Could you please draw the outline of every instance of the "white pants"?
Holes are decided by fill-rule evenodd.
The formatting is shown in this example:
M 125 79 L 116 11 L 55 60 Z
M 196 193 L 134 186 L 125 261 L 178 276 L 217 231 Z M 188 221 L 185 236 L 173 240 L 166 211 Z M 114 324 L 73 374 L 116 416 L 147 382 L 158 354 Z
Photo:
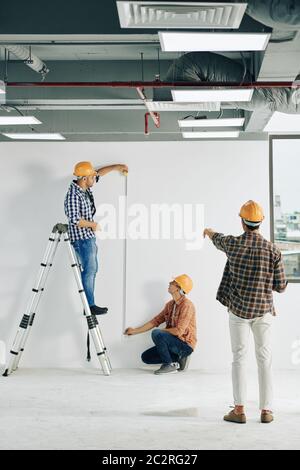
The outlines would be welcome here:
M 231 341 L 233 357 L 232 372 L 232 376 L 234 400 L 234 405 L 245 405 L 247 397 L 246 364 L 250 330 L 252 330 L 254 338 L 255 344 L 256 357 L 258 368 L 260 403 L 260 410 L 272 410 L 273 391 L 272 378 L 272 356 L 270 340 L 273 316 L 269 313 L 261 317 L 249 320 L 238 317 L 229 311 L 229 320 Z

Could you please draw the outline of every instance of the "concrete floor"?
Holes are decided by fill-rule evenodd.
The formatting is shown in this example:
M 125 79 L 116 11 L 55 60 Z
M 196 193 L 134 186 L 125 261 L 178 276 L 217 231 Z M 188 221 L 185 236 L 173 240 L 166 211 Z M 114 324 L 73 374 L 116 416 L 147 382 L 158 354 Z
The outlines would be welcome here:
M 222 418 L 231 403 L 231 392 L 230 373 L 216 374 L 192 370 L 167 376 L 154 376 L 151 370 L 115 370 L 110 377 L 105 377 L 96 369 L 21 369 L 10 376 L 0 379 L 0 449 L 148 449 L 176 449 L 180 450 L 205 449 L 300 449 L 300 371 L 279 372 L 275 374 L 276 396 L 276 421 L 270 425 L 260 425 L 257 407 L 257 388 L 255 374 L 249 377 L 248 425 L 237 425 L 223 422 Z

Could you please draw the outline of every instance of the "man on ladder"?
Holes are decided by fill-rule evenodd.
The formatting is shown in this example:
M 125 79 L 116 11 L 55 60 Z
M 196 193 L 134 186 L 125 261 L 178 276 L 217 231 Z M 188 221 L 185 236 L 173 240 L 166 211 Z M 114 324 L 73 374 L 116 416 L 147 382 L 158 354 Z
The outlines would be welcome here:
M 94 232 L 97 228 L 97 224 L 92 220 L 96 211 L 91 190 L 96 178 L 104 175 L 113 170 L 117 170 L 126 175 L 128 171 L 127 165 L 112 165 L 96 171 L 89 162 L 81 162 L 75 166 L 74 174 L 78 178 L 71 185 L 65 200 L 65 209 L 69 219 L 70 225 L 58 223 L 53 227 L 39 271 L 37 279 L 32 291 L 31 297 L 18 329 L 10 352 L 9 357 L 3 376 L 8 376 L 17 369 L 33 324 L 41 297 L 44 291 L 48 275 L 53 263 L 59 242 L 63 239 L 66 243 L 69 253 L 70 260 L 81 299 L 89 330 L 95 347 L 96 353 L 105 375 L 110 375 L 112 368 L 98 323 L 95 316 L 100 313 L 106 313 L 107 309 L 94 306 L 94 286 L 97 263 L 97 252 Z M 73 245 L 77 241 L 88 242 L 93 239 L 94 245 Z M 74 251 L 74 247 L 83 271 L 81 274 Z
M 95 315 L 99 315 L 107 313 L 108 308 L 95 305 L 94 293 L 95 285 L 95 280 L 98 269 L 97 253 L 98 249 L 96 244 L 95 231 L 100 230 L 100 226 L 93 220 L 96 210 L 93 195 L 91 189 L 98 179 L 112 171 L 119 171 L 126 176 L 128 172 L 128 166 L 121 164 L 117 164 L 104 167 L 96 170 L 90 162 L 80 162 L 75 165 L 74 174 L 77 180 L 73 180 L 66 195 L 64 205 L 66 215 L 69 221 L 68 229 L 70 241 L 76 253 L 82 269 L 81 273 L 83 285 L 90 308 L 91 314 Z

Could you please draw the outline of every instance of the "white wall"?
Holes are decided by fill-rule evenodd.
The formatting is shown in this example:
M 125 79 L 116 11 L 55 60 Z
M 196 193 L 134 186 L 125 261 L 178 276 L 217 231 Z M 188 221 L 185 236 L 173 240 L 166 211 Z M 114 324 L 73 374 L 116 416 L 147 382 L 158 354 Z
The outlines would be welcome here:
M 63 201 L 71 176 L 73 166 L 79 160 L 90 160 L 100 166 L 117 162 L 127 163 L 131 169 L 128 179 L 128 203 L 202 203 L 205 207 L 205 225 L 225 233 L 240 234 L 241 228 L 237 214 L 241 204 L 251 198 L 260 201 L 267 213 L 262 233 L 269 238 L 269 183 L 268 142 L 238 142 L 100 143 L 0 143 L 0 153 L 2 173 L 0 195 L 1 236 L 0 253 L 0 339 L 9 347 L 27 303 L 46 244 L 49 232 L 56 221 L 64 220 Z M 138 326 L 156 314 L 168 299 L 167 286 L 171 275 L 186 272 L 193 277 L 195 285 L 190 297 L 197 307 L 198 323 L 198 347 L 193 357 L 192 367 L 210 370 L 228 368 L 231 362 L 226 309 L 214 299 L 226 260 L 222 252 L 218 252 L 208 240 L 201 251 L 186 251 L 184 241 L 149 240 L 127 241 L 127 289 L 126 318 L 123 318 L 123 276 L 124 242 L 120 240 L 100 241 L 100 272 L 98 276 L 96 295 L 99 304 L 109 306 L 109 314 L 101 319 L 102 330 L 115 367 L 134 367 L 140 365 L 139 354 L 152 343 L 149 333 L 125 339 L 122 334 L 123 326 Z M 70 367 L 85 366 L 85 348 L 86 326 L 81 314 L 81 306 L 66 254 L 61 245 L 59 253 L 39 310 L 22 362 L 24 366 L 56 366 Z M 274 327 L 274 360 L 277 368 L 292 368 L 292 343 L 300 336 L 300 323 L 297 305 L 298 285 L 291 285 L 286 293 L 275 298 L 279 314 Z M 119 195 L 123 195 L 125 190 L 124 177 L 115 173 L 106 176 L 94 190 L 97 206 L 104 202 L 117 204 Z

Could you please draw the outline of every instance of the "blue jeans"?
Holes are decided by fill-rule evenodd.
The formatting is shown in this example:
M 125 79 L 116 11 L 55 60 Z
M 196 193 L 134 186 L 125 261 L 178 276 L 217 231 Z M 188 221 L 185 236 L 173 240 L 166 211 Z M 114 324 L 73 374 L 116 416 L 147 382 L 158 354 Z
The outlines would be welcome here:
M 182 358 L 190 355 L 193 351 L 192 347 L 185 342 L 181 340 L 175 336 L 167 332 L 156 329 L 152 331 L 152 338 L 155 346 L 143 352 L 141 358 L 144 363 L 149 364 L 169 364 L 173 362 L 178 362 L 178 360 Z
M 72 242 L 72 246 L 74 247 L 77 257 L 82 269 L 81 274 L 83 286 L 87 299 L 89 306 L 95 305 L 94 295 L 96 274 L 98 270 L 98 262 L 97 257 L 98 249 L 95 238 L 89 238 L 91 239 L 79 240 Z

